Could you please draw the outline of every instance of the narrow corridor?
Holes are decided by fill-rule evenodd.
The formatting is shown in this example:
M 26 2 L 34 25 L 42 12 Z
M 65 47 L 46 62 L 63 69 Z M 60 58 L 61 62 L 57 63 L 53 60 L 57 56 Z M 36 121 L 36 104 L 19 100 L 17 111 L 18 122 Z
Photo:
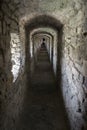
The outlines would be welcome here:
M 45 47 L 41 47 L 40 51 L 38 55 L 38 62 L 36 66 L 35 71 L 32 77 L 32 80 L 31 87 L 29 87 L 27 92 L 25 100 L 24 105 L 23 113 L 22 113 L 20 122 L 18 128 L 20 130 L 69 130 L 67 123 L 67 121 L 66 114 L 65 114 L 63 106 L 62 101 L 60 94 L 58 94 L 56 90 L 56 86 L 54 77 L 52 69 L 49 61 L 48 54 Z
M 87 130 L 87 0 L 0 0 L 0 130 Z M 46 47 L 41 46 L 42 43 L 45 43 Z

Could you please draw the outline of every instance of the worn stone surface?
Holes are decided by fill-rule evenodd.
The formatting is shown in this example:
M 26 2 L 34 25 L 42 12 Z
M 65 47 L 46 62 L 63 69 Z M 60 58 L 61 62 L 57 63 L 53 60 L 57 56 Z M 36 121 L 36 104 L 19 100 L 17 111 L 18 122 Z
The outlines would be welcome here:
M 63 84 L 62 88 L 65 102 L 68 114 L 69 114 L 69 118 L 71 123 L 71 128 L 77 130 L 83 129 L 87 129 L 87 126 L 84 124 L 86 123 L 83 118 L 84 112 L 87 110 L 85 109 L 84 108 L 84 102 L 87 100 L 85 96 L 86 91 L 87 93 L 86 88 L 87 84 L 86 83 L 86 68 L 84 67 L 87 67 L 86 64 L 86 45 L 84 41 L 85 41 L 85 37 L 83 35 L 83 29 L 85 25 L 84 24 L 82 20 L 83 19 L 85 19 L 83 10 L 84 4 L 79 1 L 81 3 L 77 3 L 75 6 L 79 8 L 76 8 L 76 13 L 71 17 L 70 18 L 64 29 L 65 46 L 64 47 L 64 58 L 62 59 L 62 64 L 64 68 L 62 70 L 62 84 Z M 64 59 L 66 60 L 63 61 L 63 59 Z M 86 35 L 85 33 L 84 35 Z M 73 8 L 72 9 L 73 11 Z M 85 98 L 85 101 L 84 100 Z
M 7 129 L 8 125 L 10 129 L 12 129 L 19 114 L 23 102 L 24 96 L 23 94 L 26 89 L 26 85 L 25 79 L 27 67 L 30 65 L 30 61 L 29 43 L 28 45 L 29 39 L 29 34 L 27 34 L 27 30 L 30 33 L 34 29 L 41 27 L 44 28 L 45 26 L 51 28 L 56 28 L 58 32 L 58 26 L 59 28 L 59 32 L 58 39 L 56 40 L 58 44 L 58 48 L 54 47 L 55 48 L 53 53 L 57 52 L 54 57 L 54 64 L 57 66 L 59 66 L 57 74 L 62 74 L 60 75 L 61 83 L 61 87 L 67 112 L 70 122 L 72 130 L 86 130 L 87 128 L 86 124 L 87 124 L 87 95 L 87 43 L 86 45 L 87 39 L 87 0 L 51 0 L 52 1 L 46 0 L 22 0 L 24 1 L 16 0 L 1 0 L 0 7 L 0 100 L 1 116 L 2 120 L 0 121 L 0 125 L 3 124 Z M 11 38 L 12 33 L 16 35 L 17 40 Z M 19 69 L 15 69 L 15 73 L 13 72 L 14 64 Z M 29 22 L 33 26 L 29 29 Z M 61 27 L 61 22 L 63 26 L 63 30 Z M 28 29 L 25 30 L 25 24 Z M 43 17 L 36 18 L 42 15 Z M 48 17 L 52 15 L 52 18 Z M 17 80 L 14 80 L 14 76 L 15 78 Z M 55 56 L 59 56 L 56 58 L 55 57 Z M 57 63 L 55 60 L 57 59 Z M 2 126 L 2 130 L 4 129 Z M 14 47 L 12 46 L 17 45 Z M 14 52 L 13 54 L 12 49 Z M 55 50 L 58 49 L 58 51 Z M 10 47 L 11 44 L 11 49 Z

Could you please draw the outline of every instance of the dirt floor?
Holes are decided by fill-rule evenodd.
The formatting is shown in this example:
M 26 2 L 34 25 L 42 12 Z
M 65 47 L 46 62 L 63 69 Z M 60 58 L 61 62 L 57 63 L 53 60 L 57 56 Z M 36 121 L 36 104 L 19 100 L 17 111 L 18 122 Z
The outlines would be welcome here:
M 24 106 L 23 111 L 21 115 L 19 124 L 17 129 L 20 130 L 70 130 L 69 127 L 68 122 L 65 111 L 63 103 L 60 92 L 58 92 L 57 86 L 55 80 L 53 72 L 52 67 L 49 60 L 48 54 L 45 47 L 42 47 L 39 52 L 38 57 L 37 63 L 36 63 L 34 72 L 31 79 L 31 86 L 29 86 L 28 90 L 27 88 L 26 97 L 24 102 Z

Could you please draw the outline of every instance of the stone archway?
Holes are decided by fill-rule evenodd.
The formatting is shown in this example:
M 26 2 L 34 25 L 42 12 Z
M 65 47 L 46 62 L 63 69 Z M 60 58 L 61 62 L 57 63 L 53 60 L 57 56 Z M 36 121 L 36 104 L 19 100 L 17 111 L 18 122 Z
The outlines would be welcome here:
M 30 41 L 29 41 L 28 37 L 32 31 L 32 30 L 40 28 L 45 28 L 45 27 L 54 29 L 56 31 L 57 35 L 57 38 L 60 38 L 60 40 L 59 41 L 62 42 L 61 36 L 58 36 L 59 35 L 61 35 L 60 31 L 61 32 L 62 32 L 62 28 L 63 26 L 60 21 L 59 21 L 53 17 L 48 15 L 40 15 L 36 16 L 26 20 L 26 18 L 24 21 L 24 18 L 22 22 L 21 20 L 22 26 L 19 26 L 25 29 L 23 29 L 25 33 L 26 34 L 23 34 L 25 38 L 24 37 L 25 41 L 25 47 L 26 57 L 26 61 L 24 62 L 27 62 L 27 57 L 29 59 L 30 56 L 29 51 L 30 50 L 29 45 Z M 57 53 L 53 55 L 56 55 L 57 55 L 57 60 L 58 59 L 59 59 L 59 53 L 60 53 L 59 50 L 60 52 L 59 48 L 58 43 L 58 39 L 56 40 L 57 44 L 57 47 L 55 49 L 57 48 L 58 52 L 59 52 L 58 55 L 57 54 Z M 61 61 L 59 60 L 58 60 L 58 64 L 61 64 L 59 62 Z M 56 69 L 55 72 L 56 74 Z M 29 66 L 28 64 L 27 66 Z

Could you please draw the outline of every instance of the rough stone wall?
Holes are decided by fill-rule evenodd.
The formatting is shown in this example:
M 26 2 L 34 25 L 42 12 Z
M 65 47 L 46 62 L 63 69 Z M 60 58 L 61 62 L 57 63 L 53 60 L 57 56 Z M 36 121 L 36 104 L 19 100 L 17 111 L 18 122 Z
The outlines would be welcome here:
M 5 106 L 7 95 L 7 90 L 8 92 L 7 88 L 9 87 L 10 89 L 10 84 L 12 81 L 12 75 L 10 71 L 11 69 L 10 55 L 11 57 L 9 49 L 10 48 L 10 44 L 8 44 L 10 41 L 9 32 L 9 28 L 8 23 L 5 16 L 4 11 L 3 13 L 1 6 L 0 8 L 0 110 L 1 108 L 0 113 L 1 114 L 0 118 L 2 118 L 2 109 L 3 111 L 5 110 Z M 2 123 L 0 120 L 0 127 Z
M 84 6 L 83 2 L 79 0 L 78 2 L 76 1 L 75 1 L 71 4 L 71 8 L 69 11 L 71 12 L 67 12 L 69 16 L 68 17 L 68 22 L 65 24 L 64 29 L 64 44 L 62 47 L 62 52 L 63 56 L 61 64 L 62 68 L 62 88 L 64 100 L 65 100 L 66 108 L 69 118 L 72 130 L 86 130 L 87 128 L 87 54 L 86 35 L 86 24 L 84 24 L 85 18 L 86 17 L 84 11 Z
M 53 68 L 55 76 L 57 73 L 57 66 L 58 58 L 57 60 L 58 56 L 58 49 L 57 51 L 58 45 L 58 32 L 56 32 L 53 43 Z
M 39 36 L 33 35 L 35 36 L 30 36 L 30 48 L 31 58 L 30 63 L 30 67 L 31 77 L 32 75 L 33 74 L 35 65 L 39 64 L 38 63 L 37 59 L 39 48 L 40 50 L 41 44 L 41 38 Z
M 26 21 L 28 16 L 30 18 L 40 14 L 46 14 L 51 15 L 55 18 L 59 20 L 64 24 L 63 39 L 63 43 L 59 43 L 59 47 L 62 44 L 61 51 L 62 51 L 61 70 L 62 78 L 61 76 L 62 84 L 62 90 L 66 108 L 69 118 L 71 124 L 72 130 L 86 130 L 87 128 L 86 124 L 87 120 L 87 68 L 86 70 L 87 64 L 87 47 L 86 43 L 87 37 L 87 24 L 86 26 L 87 16 L 86 12 L 87 8 L 87 4 L 86 0 L 81 1 L 81 0 L 49 0 L 36 0 L 26 0 L 22 1 L 18 0 L 3 0 L 3 4 L 0 5 L 0 103 L 0 107 L 3 111 L 1 116 L 1 118 L 3 117 L 2 123 L 0 120 L 0 125 L 3 124 L 6 129 L 11 129 L 15 125 L 17 118 L 19 115 L 19 111 L 21 111 L 23 101 L 24 97 L 25 87 L 25 82 L 24 65 L 26 52 L 28 45 L 27 47 L 26 41 L 25 28 L 20 28 L 20 19 L 24 16 Z M 20 72 L 17 79 L 15 83 L 13 85 L 13 79 L 11 71 L 12 69 L 11 55 L 10 44 L 11 39 L 10 35 L 11 33 L 15 33 L 19 35 L 20 35 L 21 50 L 22 64 L 21 62 Z M 24 22 L 24 23 L 21 24 L 25 24 L 25 22 L 25 21 L 21 21 Z M 17 41 L 17 46 L 15 47 L 18 47 L 18 43 Z
M 11 71 L 14 63 L 12 62 L 11 57 L 12 57 L 11 53 L 12 45 L 10 49 L 10 43 L 14 42 L 13 40 L 12 42 L 11 35 L 12 33 L 19 34 L 18 20 L 16 14 L 17 8 L 15 8 L 15 6 L 18 7 L 18 3 L 14 3 L 13 1 L 10 1 L 6 0 L 8 1 L 3 1 L 2 4 L 0 2 L 0 129 L 2 130 L 7 129 L 5 130 L 14 128 L 15 124 L 18 118 L 18 115 L 21 110 L 21 108 L 23 101 L 24 89 L 25 83 L 23 83 L 25 78 L 24 74 L 21 68 L 20 67 L 20 72 L 18 77 L 15 83 L 13 83 L 13 75 Z M 17 43 L 15 39 L 15 44 L 18 44 L 18 41 Z

